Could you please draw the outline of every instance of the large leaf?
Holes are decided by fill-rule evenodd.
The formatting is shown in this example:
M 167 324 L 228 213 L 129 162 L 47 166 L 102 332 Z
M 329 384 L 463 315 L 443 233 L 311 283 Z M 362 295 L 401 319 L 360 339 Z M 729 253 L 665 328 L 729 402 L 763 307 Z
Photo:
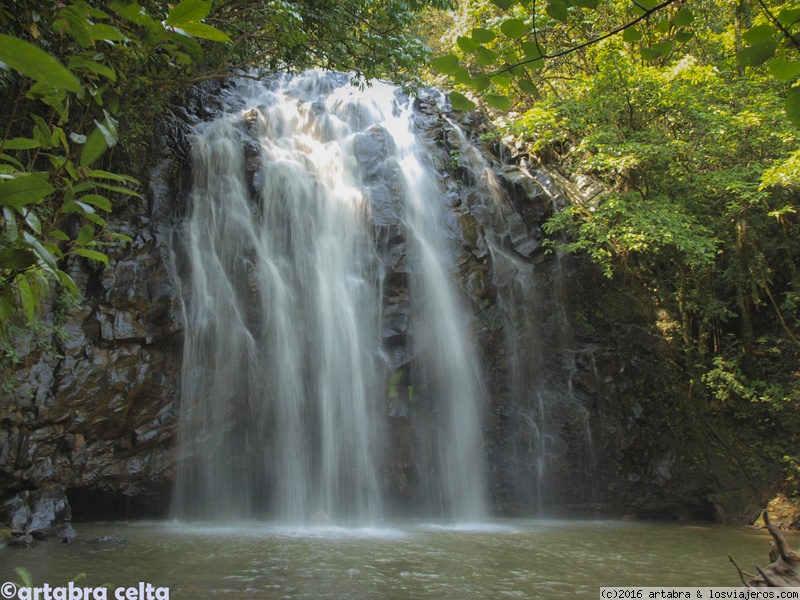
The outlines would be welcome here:
M 642 39 L 642 33 L 635 28 L 631 26 L 626 28 L 623 32 L 623 40 L 626 42 L 633 42 L 638 41 Z
M 500 29 L 503 33 L 505 35 L 510 38 L 515 39 L 521 38 L 527 32 L 527 26 L 522 19 L 512 18 L 513 19 L 508 19 L 502 22 Z
M 72 92 L 79 92 L 81 87 L 76 77 L 54 57 L 29 43 L 12 36 L 0 34 L 0 60 L 12 68 L 36 81 L 45 82 L 51 87 Z
M 488 29 L 482 28 L 474 28 L 471 33 L 471 37 L 480 44 L 484 44 L 488 43 L 492 41 L 497 37 L 494 31 Z
M 211 2 L 202 0 L 184 0 L 170 10 L 164 25 L 175 27 L 182 28 L 187 24 L 199 22 L 207 16 L 211 9 Z
M 492 3 L 503 10 L 508 10 L 514 4 L 514 0 L 491 0 Z
M 108 257 L 103 253 L 85 248 L 76 248 L 73 252 L 74 254 L 96 261 L 101 262 L 106 265 L 108 265 Z
M 76 239 L 76 244 L 80 246 L 86 245 L 94 239 L 95 231 L 94 227 L 88 224 L 84 224 L 81 228 L 78 235 Z
M 568 22 L 569 16 L 567 5 L 561 0 L 556 0 L 549 3 L 545 10 L 547 14 L 554 19 L 563 22 Z
M 41 145 L 39 141 L 29 138 L 15 138 L 6 141 L 3 147 L 6 150 L 26 150 L 40 147 Z
M 690 9 L 686 8 L 681 8 L 676 14 L 673 20 L 673 24 L 676 28 L 689 26 L 693 22 L 694 18 L 694 14 Z
M 28 176 L 23 176 L 8 180 L 0 180 L 0 205 L 5 206 L 10 206 L 20 210 L 23 206 L 38 202 L 55 190 L 45 179 L 36 176 L 30 175 Z
M 462 36 L 458 36 L 457 40 L 457 44 L 462 51 L 466 53 L 474 53 L 477 49 L 479 45 L 478 41 L 477 41 L 470 37 Z
M 762 64 L 773 57 L 778 47 L 778 42 L 770 40 L 752 45 L 743 49 L 736 54 L 736 59 L 739 64 L 746 67 L 754 67 Z
M 431 66 L 435 69 L 443 74 L 452 75 L 459 66 L 459 60 L 457 56 L 453 54 L 450 54 L 445 56 L 435 58 L 431 60 Z
M 775 28 L 769 24 L 762 24 L 750 28 L 742 34 L 742 38 L 751 45 L 754 45 L 772 40 L 775 33 Z
M 477 55 L 478 63 L 482 66 L 489 66 L 495 64 L 497 61 L 497 55 L 492 51 L 488 49 L 483 46 L 480 46 L 477 51 Z
M 800 87 L 794 87 L 786 91 L 785 111 L 788 118 L 796 127 L 800 128 Z
M 96 127 L 87 138 L 82 150 L 79 165 L 81 167 L 91 165 L 103 155 L 107 149 L 115 144 L 117 140 L 116 123 L 114 119 L 107 115 L 107 117 L 103 122 L 95 121 Z
M 181 26 L 180 29 L 187 34 L 200 38 L 218 42 L 232 42 L 231 38 L 225 33 L 211 26 L 201 23 L 189 23 Z
M 28 250 L 19 248 L 7 248 L 0 251 L 0 268 L 14 270 L 23 270 L 35 265 L 39 258 L 32 252 Z
M 473 102 L 463 95 L 454 91 L 450 92 L 449 97 L 452 108 L 456 111 L 469 111 L 475 109 L 476 106 L 474 102 Z
M 510 107 L 510 100 L 508 96 L 502 95 L 498 95 L 488 94 L 484 96 L 484 100 L 490 105 L 496 109 L 504 111 L 508 111 Z
M 795 77 L 800 74 L 800 60 L 788 60 L 784 55 L 771 60 L 768 66 L 771 74 L 777 79 L 783 83 L 788 83 Z

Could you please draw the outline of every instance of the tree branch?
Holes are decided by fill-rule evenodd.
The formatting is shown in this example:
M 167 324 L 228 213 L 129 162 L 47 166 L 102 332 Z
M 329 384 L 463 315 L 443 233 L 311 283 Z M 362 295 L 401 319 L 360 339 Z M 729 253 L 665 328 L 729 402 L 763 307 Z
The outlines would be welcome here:
M 544 54 L 533 59 L 527 59 L 505 67 L 495 72 L 494 75 L 505 73 L 519 66 L 523 66 L 541 59 L 550 59 L 564 56 L 598 43 L 631 27 L 647 18 L 652 14 L 659 11 L 669 5 L 674 3 L 679 0 L 665 0 L 659 4 L 638 17 L 627 23 L 614 29 L 607 33 L 580 44 L 552 54 Z M 540 46 L 538 42 L 535 24 L 535 20 L 532 21 L 534 40 L 538 49 Z M 637 6 L 641 7 L 637 2 Z

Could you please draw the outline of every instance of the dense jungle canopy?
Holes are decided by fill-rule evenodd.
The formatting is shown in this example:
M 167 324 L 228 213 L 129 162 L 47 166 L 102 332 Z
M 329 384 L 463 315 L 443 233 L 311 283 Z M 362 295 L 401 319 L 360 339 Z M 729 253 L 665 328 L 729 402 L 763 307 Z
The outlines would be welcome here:
M 314 66 L 354 72 L 357 81 L 386 77 L 412 87 L 432 82 L 454 90 L 450 97 L 454 109 L 485 108 L 499 125 L 498 134 L 527 164 L 546 163 L 572 176 L 590 176 L 602 192 L 555 215 L 547 226 L 552 245 L 591 260 L 616 293 L 632 297 L 651 314 L 653 327 L 670 345 L 664 366 L 681 373 L 664 397 L 676 398 L 675 426 L 702 436 L 717 436 L 726 450 L 741 456 L 741 468 L 755 475 L 765 462 L 780 467 L 766 477 L 784 491 L 799 491 L 800 297 L 798 206 L 800 99 L 800 5 L 772 0 L 515 0 L 431 1 L 373 0 L 114 2 L 0 1 L 0 103 L 3 117 L 0 158 L 0 335 L 3 369 L 17 369 L 19 338 L 49 344 L 61 334 L 57 322 L 44 324 L 37 316 L 45 298 L 55 296 L 64 308 L 80 300 L 65 267 L 76 259 L 107 263 L 107 248 L 129 241 L 107 227 L 107 213 L 141 191 L 141 170 L 155 117 L 184 87 L 200 81 L 261 70 L 300 70 Z M 578 307 L 578 319 L 589 326 L 603 319 L 607 308 L 599 302 Z

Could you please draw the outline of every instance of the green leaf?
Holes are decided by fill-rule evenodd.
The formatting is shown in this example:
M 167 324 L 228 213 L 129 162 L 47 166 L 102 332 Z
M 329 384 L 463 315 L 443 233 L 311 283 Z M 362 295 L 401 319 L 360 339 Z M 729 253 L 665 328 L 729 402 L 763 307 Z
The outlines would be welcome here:
M 462 67 L 458 67 L 452 75 L 454 80 L 458 83 L 469 86 L 474 86 L 474 81 L 469 73 L 466 69 Z
M 567 22 L 569 18 L 569 14 L 567 6 L 562 0 L 555 0 L 550 2 L 546 8 L 546 13 L 552 18 L 561 22 Z
M 74 75 L 52 56 L 33 45 L 17 38 L 0 33 L 0 60 L 12 68 L 38 82 L 46 82 L 51 87 L 72 92 L 79 92 L 81 88 L 80 84 Z
M 492 41 L 497 37 L 494 31 L 488 29 L 482 28 L 474 28 L 471 33 L 471 37 L 480 44 L 484 44 L 488 43 Z
M 87 138 L 82 150 L 80 159 L 79 166 L 88 166 L 92 164 L 102 156 L 108 148 L 116 143 L 116 121 L 107 114 L 107 118 L 102 122 L 95 121 L 96 127 Z
M 107 24 L 98 23 L 93 25 L 87 30 L 92 40 L 118 41 L 123 42 L 129 41 L 127 37 L 115 27 Z
M 29 138 L 14 138 L 6 141 L 3 147 L 6 150 L 26 150 L 40 147 L 41 145 L 39 141 Z
M 96 251 L 85 248 L 77 248 L 73 250 L 74 254 L 96 261 L 101 262 L 107 266 L 108 264 L 108 257 L 106 254 Z
M 69 241 L 70 239 L 68 235 L 62 231 L 60 230 L 51 230 L 49 233 L 50 236 L 59 240 L 64 241 Z
M 82 57 L 74 57 L 70 62 L 70 68 L 75 69 L 84 69 L 107 78 L 112 81 L 117 81 L 117 75 L 115 71 L 109 67 L 95 61 L 83 59 Z
M 534 60 L 543 56 L 544 52 L 543 48 L 535 42 L 531 41 L 526 41 L 521 44 L 523 52 L 525 56 L 526 60 Z
M 483 46 L 480 46 L 477 51 L 477 55 L 478 63 L 482 66 L 491 66 L 497 62 L 497 55 L 492 51 L 488 49 Z
M 457 44 L 462 51 L 469 54 L 474 53 L 477 49 L 479 45 L 477 41 L 470 37 L 458 36 L 457 40 Z
M 90 169 L 86 171 L 87 176 L 91 178 L 102 179 L 106 179 L 121 182 L 128 182 L 137 185 L 141 185 L 137 179 L 129 175 L 113 173 L 104 170 Z
M 480 92 L 490 87 L 491 81 L 489 77 L 485 75 L 481 75 L 474 78 L 474 87 L 476 91 Z
M 90 242 L 94 239 L 95 231 L 94 226 L 89 224 L 84 224 L 81 228 L 77 237 L 76 242 L 77 245 L 85 245 Z
M 473 102 L 463 95 L 457 92 L 453 91 L 449 95 L 451 106 L 454 111 L 467 111 L 474 110 L 476 106 L 474 102 Z
M 572 4 L 579 7 L 594 10 L 599 6 L 599 0 L 572 0 Z
M 795 23 L 800 19 L 800 8 L 786 8 L 781 10 L 778 16 L 778 20 L 784 27 L 788 28 Z
M 800 73 L 800 60 L 789 60 L 784 56 L 777 57 L 770 61 L 768 66 L 771 74 L 777 79 L 783 83 L 787 83 L 789 82 Z
M 488 94 L 483 97 L 486 102 L 491 106 L 499 110 L 508 111 L 510 107 L 510 99 L 507 97 L 509 96 Z
M 771 41 L 775 34 L 775 30 L 773 26 L 768 24 L 762 24 L 750 28 L 742 34 L 742 38 L 751 45 L 755 45 L 764 42 Z
M 70 276 L 61 270 L 57 270 L 56 275 L 58 279 L 60 284 L 68 289 L 70 293 L 77 297 L 81 295 L 75 283 Z
M 752 45 L 743 49 L 736 54 L 736 59 L 739 64 L 746 67 L 754 67 L 762 64 L 773 57 L 778 46 L 778 42 L 770 40 Z
M 5 206 L 9 206 L 19 209 L 26 205 L 38 202 L 54 191 L 54 188 L 48 183 L 46 179 L 33 175 L 23 176 L 8 180 L 0 180 L 0 205 Z
M 514 4 L 514 0 L 490 0 L 493 4 L 503 10 L 508 10 Z
M 44 247 L 40 241 L 30 234 L 26 232 L 24 236 L 26 242 L 30 246 L 37 252 L 39 256 L 49 268 L 53 271 L 57 270 L 56 262 L 52 254 Z
M 457 56 L 453 54 L 450 54 L 445 56 L 434 58 L 430 63 L 432 67 L 443 74 L 452 75 L 459 66 L 459 60 Z
M 653 50 L 658 51 L 660 55 L 666 57 L 672 52 L 673 48 L 672 42 L 668 41 L 663 41 L 653 45 Z
M 170 10 L 164 25 L 175 27 L 182 27 L 187 24 L 199 22 L 207 16 L 211 9 L 211 2 L 202 0 L 184 0 Z
M 640 49 L 640 53 L 643 59 L 648 62 L 652 62 L 656 60 L 661 56 L 661 52 L 655 49 L 643 47 Z
M 666 18 L 662 18 L 657 22 L 656 27 L 659 32 L 665 34 L 669 32 L 672 26 L 670 20 Z
M 508 19 L 502 22 L 499 29 L 508 37 L 514 39 L 520 38 L 527 32 L 527 26 L 522 19 L 512 18 L 513 19 Z
M 34 318 L 36 308 L 38 304 L 36 300 L 35 293 L 31 287 L 29 282 L 26 277 L 20 275 L 15 282 L 17 287 L 22 308 L 27 320 L 30 321 Z
M 130 4 L 119 2 L 111 2 L 112 9 L 125 19 L 131 22 L 148 28 L 155 29 L 162 26 L 159 22 L 147 15 L 146 11 L 135 2 Z
M 500 75 L 495 75 L 490 78 L 491 82 L 496 86 L 505 88 L 510 87 L 511 83 L 510 78 Z
M 38 256 L 28 250 L 17 248 L 7 248 L 0 251 L 0 268 L 12 270 L 24 270 L 32 266 L 38 262 Z
M 694 18 L 694 14 L 690 9 L 686 8 L 680 8 L 673 19 L 672 23 L 676 28 L 689 26 L 693 22 Z
M 100 188 L 127 196 L 141 197 L 141 195 L 135 191 L 123 186 L 116 186 L 99 182 L 95 182 L 91 185 L 96 188 Z
M 181 26 L 180 30 L 195 37 L 217 42 L 225 42 L 232 43 L 231 38 L 225 33 L 211 26 L 201 23 L 189 23 Z
M 792 124 L 799 128 L 800 128 L 800 87 L 794 87 L 787 90 L 786 95 L 785 106 L 784 104 L 786 114 Z
M 517 83 L 522 91 L 528 94 L 537 95 L 539 94 L 538 86 L 530 80 L 521 80 Z
M 695 35 L 694 31 L 690 30 L 682 29 L 677 32 L 675 36 L 675 40 L 679 43 L 685 43 L 692 39 Z
M 635 42 L 641 40 L 643 36 L 635 27 L 627 27 L 623 32 L 623 41 L 628 42 Z
M 29 114 L 36 124 L 35 134 L 40 143 L 41 147 L 46 150 L 52 148 L 53 142 L 51 132 L 46 122 L 39 116 L 35 114 Z

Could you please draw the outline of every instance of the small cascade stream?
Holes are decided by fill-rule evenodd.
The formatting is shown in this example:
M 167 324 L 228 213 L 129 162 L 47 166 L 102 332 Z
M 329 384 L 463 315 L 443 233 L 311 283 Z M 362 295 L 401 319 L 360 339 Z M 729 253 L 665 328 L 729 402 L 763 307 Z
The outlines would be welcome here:
M 386 391 L 404 377 L 404 395 L 435 415 L 431 439 L 415 440 L 416 460 L 436 475 L 418 483 L 421 513 L 459 521 L 487 518 L 486 462 L 482 439 L 484 393 L 467 313 L 453 284 L 454 252 L 442 243 L 443 209 L 434 171 L 413 128 L 412 104 L 393 87 L 378 83 L 362 91 L 349 84 L 349 76 L 311 72 L 302 76 L 239 85 L 236 103 L 223 117 L 197 127 L 192 138 L 193 178 L 189 215 L 173 231 L 173 274 L 179 285 L 185 323 L 180 430 L 174 511 L 179 518 L 221 520 L 268 517 L 291 523 L 326 521 L 369 523 L 383 517 L 386 483 L 381 474 L 387 461 Z M 398 216 L 390 231 L 405 238 L 410 328 L 414 334 L 397 336 L 406 346 L 399 352 L 415 356 L 414 367 L 395 375 L 393 353 L 382 340 L 386 326 L 385 263 L 375 225 L 378 202 L 394 204 Z M 368 150 L 370 143 L 379 143 L 386 152 L 377 186 Z

